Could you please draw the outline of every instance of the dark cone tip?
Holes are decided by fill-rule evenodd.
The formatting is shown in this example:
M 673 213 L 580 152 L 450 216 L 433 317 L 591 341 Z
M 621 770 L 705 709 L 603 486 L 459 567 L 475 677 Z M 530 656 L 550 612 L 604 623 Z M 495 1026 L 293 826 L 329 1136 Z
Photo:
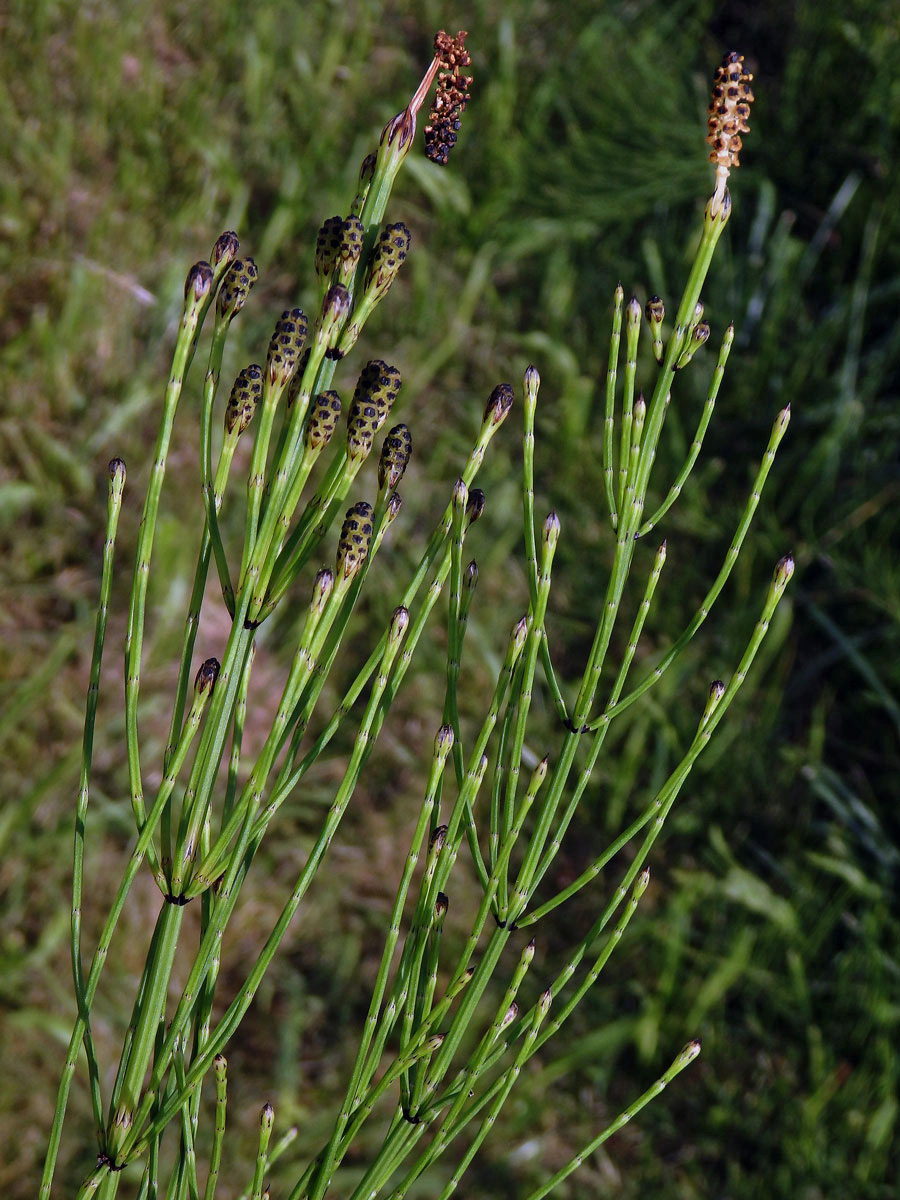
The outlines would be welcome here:
M 214 658 L 209 658 L 202 664 L 197 673 L 195 681 L 195 688 L 198 692 L 211 691 L 215 684 L 220 670 L 220 665 L 218 660 Z
M 486 503 L 485 495 L 482 490 L 477 488 L 470 491 L 466 510 L 468 519 L 470 524 L 474 524 L 484 514 Z
M 212 253 L 212 262 L 217 265 L 224 260 L 233 260 L 237 254 L 240 246 L 238 237 L 235 231 L 229 230 L 221 234 L 214 245 Z
M 354 574 L 368 555 L 373 531 L 373 508 L 368 502 L 360 501 L 348 510 L 340 534 L 337 555 L 337 574 L 347 579 Z
M 378 472 L 379 488 L 387 487 L 391 490 L 395 489 L 403 477 L 410 459 L 412 448 L 411 433 L 405 424 L 399 424 L 391 429 L 385 438 L 382 447 Z
M 498 424 L 504 420 L 511 409 L 514 402 L 514 391 L 510 383 L 501 383 L 495 387 L 491 393 L 484 411 L 484 421 L 492 420 L 494 424 Z
M 208 294 L 212 285 L 214 276 L 212 267 L 207 261 L 201 261 L 191 266 L 186 279 L 184 292 L 185 300 L 191 300 L 198 301 Z

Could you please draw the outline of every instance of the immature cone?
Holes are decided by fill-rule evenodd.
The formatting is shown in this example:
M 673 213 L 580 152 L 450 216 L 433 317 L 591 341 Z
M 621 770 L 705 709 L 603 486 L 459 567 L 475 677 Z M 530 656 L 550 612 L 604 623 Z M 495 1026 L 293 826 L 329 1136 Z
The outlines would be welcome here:
M 227 265 L 236 258 L 240 244 L 236 232 L 229 230 L 222 233 L 217 240 L 213 248 L 211 259 L 212 265 L 217 266 L 223 262 Z
M 207 261 L 201 261 L 196 263 L 190 268 L 185 282 L 184 295 L 186 304 L 194 303 L 203 299 L 209 292 L 213 282 L 213 269 Z
M 484 492 L 480 489 L 471 489 L 468 495 L 468 501 L 466 507 L 466 513 L 468 524 L 471 525 L 478 521 L 485 511 L 486 501 Z
M 663 359 L 662 325 L 665 317 L 665 305 L 659 296 L 653 296 L 648 301 L 645 307 L 645 316 L 650 326 L 653 342 L 653 349 L 657 362 L 661 363 Z
M 208 691 L 211 692 L 218 677 L 220 669 L 220 664 L 218 660 L 214 658 L 208 658 L 201 666 L 196 674 L 194 689 L 196 693 L 201 694 Z
M 536 406 L 540 382 L 540 376 L 536 367 L 532 363 L 526 370 L 523 378 L 526 409 L 526 413 L 531 414 L 532 421 Z
M 120 494 L 124 489 L 126 474 L 126 464 L 120 457 L 112 458 L 107 466 L 112 488 Z
M 411 235 L 407 226 L 401 222 L 384 226 L 373 248 L 372 255 L 366 271 L 364 289 L 366 293 L 373 293 L 379 301 L 387 293 L 407 255 L 411 244 Z
M 325 567 L 317 572 L 314 582 L 310 604 L 310 612 L 316 615 L 321 615 L 332 592 L 334 583 L 334 573 Z
M 340 216 L 333 216 L 325 220 L 317 235 L 315 258 L 315 267 L 316 275 L 321 279 L 330 279 L 337 261 L 339 252 L 341 246 L 344 222 Z
M 530 786 L 534 790 L 543 783 L 547 773 L 549 762 L 549 755 L 545 755 L 543 759 L 539 762 L 532 775 Z
M 795 562 L 792 554 L 787 554 L 780 559 L 776 565 L 774 576 L 774 582 L 776 587 L 780 592 L 784 589 L 792 577 L 795 569 Z
M 676 363 L 676 368 L 681 369 L 688 365 L 700 347 L 708 341 L 710 334 L 710 325 L 704 321 L 700 321 L 692 329 L 686 345 Z
M 341 222 L 341 235 L 337 254 L 339 267 L 344 278 L 352 274 L 353 268 L 359 259 L 362 250 L 365 232 L 362 223 L 356 215 L 351 215 Z
M 495 425 L 501 424 L 507 417 L 514 402 L 514 391 L 511 385 L 507 383 L 501 383 L 495 387 L 491 393 L 486 405 L 483 419 L 485 423 L 491 422 Z
M 715 75 L 708 115 L 709 132 L 705 141 L 711 145 L 710 160 L 716 167 L 716 189 L 711 203 L 712 215 L 716 214 L 724 199 L 729 170 L 739 165 L 739 153 L 742 147 L 741 134 L 749 132 L 750 105 L 754 98 L 750 85 L 754 76 L 743 69 L 744 57 L 733 51 L 726 54 Z
M 560 521 L 558 516 L 554 510 L 547 517 L 544 523 L 542 531 L 542 540 L 550 549 L 555 548 L 558 541 L 560 530 Z
M 262 368 L 256 364 L 251 364 L 241 370 L 234 383 L 225 411 L 225 428 L 229 434 L 236 430 L 239 436 L 251 421 L 262 393 L 263 375 Z
M 325 448 L 334 434 L 341 411 L 341 401 L 337 391 L 329 390 L 313 397 L 306 433 L 306 443 L 311 450 L 318 452 Z
M 366 363 L 361 372 L 356 386 L 348 415 L 347 447 L 350 458 L 365 458 L 371 450 L 374 437 L 386 420 L 399 393 L 402 382 L 399 370 L 377 358 Z
M 451 725 L 444 724 L 439 729 L 435 739 L 435 752 L 441 757 L 446 757 L 452 747 L 454 740 L 454 734 Z
M 528 618 L 526 614 L 517 622 L 512 631 L 511 640 L 517 652 L 520 651 L 525 642 L 528 632 Z
M 391 429 L 385 438 L 382 447 L 378 471 L 379 489 L 394 490 L 402 479 L 410 459 L 412 444 L 410 431 L 405 424 L 398 424 Z
M 335 283 L 328 289 L 323 300 L 322 310 L 316 329 L 317 344 L 325 346 L 325 358 L 338 359 L 344 356 L 333 344 L 339 335 L 342 325 L 350 310 L 351 302 L 350 292 L 343 284 Z
M 339 536 L 336 564 L 336 573 L 339 578 L 350 579 L 355 575 L 368 555 L 373 531 L 373 510 L 371 505 L 364 501 L 356 503 L 347 513 Z
M 642 392 L 640 392 L 633 406 L 633 419 L 632 440 L 634 444 L 639 442 L 646 416 L 646 402 Z
M 403 637 L 409 625 L 410 615 L 408 609 L 403 606 L 399 606 L 393 612 L 389 628 L 389 638 L 395 641 Z
M 290 380 L 304 346 L 307 330 L 307 318 L 300 308 L 295 308 L 284 311 L 276 324 L 269 346 L 266 367 L 269 380 L 272 385 L 286 385 Z
M 425 130 L 426 156 L 431 160 L 445 166 L 450 152 L 456 144 L 461 117 L 469 98 L 468 89 L 472 82 L 472 77 L 463 74 L 463 69 L 470 65 L 471 59 L 465 47 L 466 31 L 460 31 L 455 38 L 441 30 L 434 40 L 435 55 L 439 62 L 438 85 Z
M 677 1063 L 684 1065 L 689 1064 L 701 1053 L 702 1045 L 700 1038 L 691 1041 L 685 1045 L 676 1060 Z
M 517 1002 L 513 1001 L 509 1006 L 500 1022 L 500 1029 L 502 1030 L 509 1026 L 516 1018 L 519 1010 Z
M 222 281 L 217 298 L 217 310 L 220 320 L 227 317 L 230 321 L 242 310 L 251 289 L 258 279 L 258 270 L 253 259 L 249 257 L 245 259 L 236 258 L 228 268 Z
M 453 509 L 458 511 L 460 510 L 464 511 L 468 501 L 468 489 L 467 485 L 463 479 L 459 478 L 454 486 L 451 501 Z
M 402 506 L 402 496 L 397 492 L 393 492 L 388 501 L 385 517 L 385 528 L 389 527 L 400 513 Z
M 705 725 L 717 708 L 725 693 L 726 689 L 724 682 L 720 680 L 714 680 L 710 686 L 706 703 L 704 708 L 704 712 L 700 722 L 701 726 Z

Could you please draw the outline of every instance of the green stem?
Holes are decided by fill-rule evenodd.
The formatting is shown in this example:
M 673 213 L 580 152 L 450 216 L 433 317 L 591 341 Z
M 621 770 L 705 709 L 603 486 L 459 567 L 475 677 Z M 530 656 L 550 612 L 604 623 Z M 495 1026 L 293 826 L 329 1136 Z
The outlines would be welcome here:
M 534 894 L 561 846 L 562 841 L 590 780 L 609 727 L 605 725 L 597 734 L 566 809 L 530 883 L 530 893 Z M 624 687 L 666 558 L 666 543 L 662 542 L 658 550 L 647 583 L 642 601 L 636 614 L 623 657 L 607 706 L 614 705 Z M 519 920 L 519 926 L 526 926 L 539 918 L 533 913 Z
M 270 1104 L 266 1104 L 260 1114 L 258 1145 L 254 1171 L 251 1187 L 251 1200 L 261 1200 L 264 1176 L 267 1164 L 268 1147 L 274 1122 L 274 1111 Z
M 99 695 L 100 675 L 107 624 L 115 541 L 125 482 L 125 464 L 116 458 L 110 463 L 106 535 L 103 554 L 100 592 L 96 620 L 83 732 L 81 770 L 77 800 L 74 842 L 71 923 L 71 956 L 76 1003 L 84 1026 L 84 1044 L 87 1058 L 93 1114 L 98 1133 L 102 1132 L 104 1122 L 97 1058 L 90 1027 L 89 1008 L 86 1002 L 81 943 L 84 849 L 92 763 L 94 734 Z M 47 1158 L 55 1159 L 58 1148 L 58 1137 Z
M 114 1093 L 111 1103 L 110 1121 L 107 1131 L 107 1152 L 115 1160 L 126 1136 L 131 1128 L 141 1089 L 151 1057 L 158 1024 L 164 1012 L 168 985 L 184 913 L 183 906 L 164 901 L 158 920 L 159 937 L 148 960 L 146 976 L 147 984 L 140 1006 L 133 1019 L 134 1032 L 124 1066 L 120 1088 Z
M 553 1175 L 548 1181 L 529 1195 L 528 1200 L 541 1200 L 572 1173 L 611 1136 L 631 1120 L 647 1104 L 662 1092 L 667 1085 L 699 1054 L 700 1048 L 699 1040 L 688 1044 L 664 1074 L 634 1102 L 619 1114 L 617 1118 L 601 1133 L 595 1138 L 567 1164 Z
M 406 621 L 398 615 L 406 610 L 398 610 L 378 676 L 374 684 L 346 771 L 322 830 L 270 936 L 243 986 L 212 1034 L 204 1050 L 191 1065 L 186 1077 L 185 1092 L 168 1101 L 139 1136 L 133 1133 L 126 1147 L 130 1159 L 140 1154 L 151 1137 L 171 1120 L 192 1088 L 199 1083 L 214 1057 L 227 1042 L 242 1019 L 294 915 L 328 850 L 357 784 L 372 724 L 406 628 Z M 202 944 L 167 1037 L 168 1048 L 187 1017 L 191 1000 L 207 968 L 212 949 L 205 956 Z M 245 872 L 243 849 L 234 857 L 220 894 L 224 920 L 210 927 L 216 941 L 233 905 L 233 891 L 238 875 Z M 165 1065 L 166 1051 L 164 1046 L 162 1065 L 156 1066 L 135 1123 L 136 1132 L 150 1114 L 160 1083 L 160 1068 Z M 251 859 L 258 843 L 248 847 L 247 858 Z
M 767 448 L 753 483 L 747 504 L 718 575 L 691 621 L 660 662 L 642 682 L 624 697 L 606 710 L 588 727 L 592 731 L 598 730 L 631 705 L 655 684 L 678 657 L 703 623 L 721 592 L 736 562 L 759 503 L 765 483 L 780 443 L 786 431 L 790 418 L 789 406 L 778 414 L 774 423 Z
M 551 570 L 559 535 L 559 520 L 555 513 L 550 513 L 544 525 L 541 560 L 535 608 L 532 614 L 525 651 L 521 680 L 521 690 L 517 698 L 517 713 L 509 764 L 500 831 L 501 841 L 509 835 L 515 816 L 518 779 L 523 756 L 527 723 L 531 704 L 533 683 L 539 650 L 543 640 L 543 626 L 550 589 Z M 502 913 L 508 908 L 508 882 L 504 872 L 499 881 L 499 906 Z
M 730 198 L 726 196 L 726 200 L 714 217 L 707 210 L 700 241 L 682 297 L 676 317 L 674 329 L 668 343 L 662 369 L 659 374 L 648 410 L 647 425 L 637 476 L 634 482 L 638 520 L 641 511 L 665 416 L 666 408 L 678 359 L 698 301 L 714 252 L 731 212 Z
M 506 1101 L 521 1072 L 522 1067 L 530 1056 L 534 1042 L 550 1006 L 550 996 L 549 991 L 535 1007 L 531 1025 L 525 1039 L 510 1068 L 501 1076 L 494 1101 L 467 1151 L 440 1195 L 439 1200 L 449 1200 L 484 1141 L 492 1129 L 500 1110 Z M 460 1119 L 443 1134 L 448 1145 L 468 1122 Z M 429 1164 L 423 1163 L 417 1174 L 421 1173 Z
M 248 654 L 238 693 L 235 710 L 225 798 L 223 803 L 222 824 L 227 823 L 235 801 L 243 738 L 243 734 L 246 717 L 249 682 L 255 655 L 255 642 Z
M 182 728 L 187 691 L 190 683 L 192 660 L 208 573 L 211 549 L 209 525 L 207 520 L 199 550 L 183 637 L 180 663 L 164 765 L 168 765 Z M 216 512 L 221 505 L 238 437 L 226 434 L 217 467 L 214 485 Z M 172 856 L 171 835 L 171 806 L 166 807 L 161 824 L 161 841 L 164 870 L 171 869 Z
M 646 536 L 668 511 L 678 498 L 698 458 L 706 432 L 711 419 L 734 336 L 734 325 L 729 325 L 722 342 L 716 367 L 703 411 L 701 415 L 687 459 L 665 499 L 656 511 L 641 526 L 636 535 L 640 537 Z
M 214 1135 L 210 1158 L 210 1165 L 203 1200 L 214 1200 L 218 1179 L 226 1125 L 227 1095 L 227 1062 L 224 1055 L 218 1054 L 213 1061 L 216 1085 L 216 1101 Z
M 234 592 L 218 521 L 219 503 L 216 498 L 222 491 L 237 441 L 238 433 L 227 434 L 218 465 L 215 482 L 213 478 L 211 437 L 212 412 L 220 375 L 223 355 L 231 318 L 230 313 L 218 319 L 215 325 L 210 351 L 201 414 L 201 446 L 202 492 L 206 515 L 206 523 L 197 574 L 201 572 L 201 565 L 206 551 L 203 579 L 204 585 L 208 568 L 210 546 L 214 555 L 223 595 L 230 614 L 234 614 Z M 223 460 L 227 461 L 223 474 Z
M 146 822 L 141 831 L 101 933 L 93 958 L 84 993 L 83 1012 L 79 1012 L 69 1042 L 59 1087 L 49 1146 L 41 1182 L 40 1200 L 46 1200 L 49 1196 L 69 1090 L 77 1061 L 78 1051 L 85 1033 L 85 1021 L 90 1011 L 107 957 L 110 944 L 131 886 L 136 876 L 193 739 L 208 692 L 203 692 L 196 700 L 196 720 L 189 719 L 184 728 L 180 741 Z M 95 1191 L 99 1184 L 98 1179 L 92 1186 Z
M 605 400 L 605 411 L 603 445 L 603 468 L 606 499 L 613 528 L 617 528 L 618 518 L 614 487 L 613 440 L 615 417 L 615 396 L 624 294 L 621 284 L 618 284 L 614 296 L 613 322 L 610 343 Z
M 316 1178 L 316 1195 L 320 1188 L 322 1195 L 332 1175 L 337 1148 L 357 1101 L 367 1056 L 377 1027 L 391 964 L 399 937 L 400 924 L 409 888 L 423 841 L 429 828 L 439 785 L 453 739 L 452 731 L 443 726 L 435 739 L 433 759 L 425 796 L 396 895 L 381 961 L 350 1081 L 330 1140 Z
M 137 829 L 142 830 L 146 816 L 143 798 L 137 718 L 146 598 L 159 503 L 174 420 L 185 377 L 193 357 L 206 305 L 197 298 L 189 275 L 188 292 L 176 342 L 169 382 L 166 391 L 161 425 L 155 451 L 152 471 L 141 522 L 131 596 L 125 647 L 125 724 L 131 803 Z M 161 891 L 166 892 L 166 884 L 153 843 L 147 845 L 147 856 Z
M 642 311 L 633 297 L 628 306 L 626 317 L 626 356 L 619 459 L 619 472 L 617 506 L 620 513 L 624 511 L 626 482 L 628 474 L 631 451 L 631 435 L 637 355 Z

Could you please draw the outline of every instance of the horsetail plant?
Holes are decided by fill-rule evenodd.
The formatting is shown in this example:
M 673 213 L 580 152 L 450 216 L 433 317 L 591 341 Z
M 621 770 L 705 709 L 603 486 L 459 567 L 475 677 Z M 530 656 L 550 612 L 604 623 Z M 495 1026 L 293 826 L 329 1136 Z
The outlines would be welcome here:
M 361 365 L 347 406 L 333 385 L 368 318 L 390 289 L 411 247 L 408 227 L 383 222 L 393 183 L 414 141 L 418 111 L 438 80 L 425 137 L 428 157 L 445 165 L 470 93 L 465 35 L 438 34 L 432 63 L 409 105 L 384 128 L 377 150 L 365 158 L 348 214 L 326 220 L 314 245 L 319 313 L 287 308 L 275 325 L 264 364 L 241 369 L 224 404 L 224 429 L 214 456 L 214 418 L 226 339 L 258 275 L 231 231 L 189 273 L 139 534 L 125 645 L 125 744 L 136 841 L 90 964 L 83 948 L 84 852 L 100 676 L 125 467 L 119 458 L 110 463 L 108 520 L 76 806 L 71 951 L 77 1015 L 63 1069 L 40 1194 L 50 1197 L 70 1088 L 82 1046 L 100 1154 L 77 1196 L 115 1197 L 127 1166 L 136 1165 L 141 1199 L 214 1200 L 226 1146 L 227 1066 L 224 1053 L 331 846 L 433 611 L 447 594 L 445 697 L 424 792 L 415 817 L 353 1066 L 327 1139 L 317 1154 L 296 1168 L 290 1200 L 402 1198 L 467 1130 L 468 1145 L 431 1191 L 448 1200 L 490 1131 L 523 1070 L 596 984 L 649 885 L 649 853 L 693 768 L 744 682 L 794 569 L 789 555 L 778 562 L 754 631 L 729 682 L 714 681 L 690 744 L 638 815 L 578 877 L 556 893 L 544 884 L 585 794 L 612 723 L 656 685 L 709 615 L 738 559 L 790 414 L 779 413 L 725 560 L 701 606 L 666 653 L 635 682 L 631 672 L 668 553 L 664 540 L 641 567 L 647 578 L 619 663 L 609 661 L 614 635 L 626 619 L 625 589 L 647 536 L 675 504 L 702 450 L 735 332 L 727 327 L 688 457 L 656 508 L 645 516 L 650 481 L 677 374 L 691 365 L 711 334 L 700 296 L 715 248 L 732 210 L 726 184 L 746 131 L 752 94 L 741 56 L 729 53 L 716 76 L 708 123 L 716 180 L 688 281 L 666 337 L 666 305 L 655 295 L 644 308 L 616 287 L 606 380 L 602 445 L 604 495 L 616 543 L 592 642 L 579 680 L 558 680 L 546 625 L 561 524 L 555 512 L 535 521 L 535 419 L 541 378 L 533 365 L 525 371 L 522 494 L 527 592 L 480 723 L 467 729 L 458 705 L 468 620 L 477 603 L 478 564 L 466 561 L 466 541 L 486 504 L 474 483 L 489 445 L 513 407 L 514 388 L 503 382 L 491 391 L 474 446 L 411 578 L 394 599 L 394 613 L 332 713 L 319 713 L 323 688 L 339 658 L 371 566 L 400 511 L 399 487 L 411 457 L 413 433 L 396 423 L 381 441 L 373 499 L 351 494 L 401 393 L 400 371 L 380 357 Z M 138 722 L 147 593 L 171 435 L 204 320 L 214 313 L 200 404 L 199 449 L 203 518 L 160 783 L 146 798 Z M 245 980 L 215 1021 L 222 939 L 270 825 L 358 708 L 355 735 L 329 806 L 299 876 Z M 93 1007 L 113 933 L 139 871 L 150 871 L 161 901 L 117 1069 L 107 1099 L 92 1028 Z M 242 747 L 258 631 L 288 594 L 309 594 L 296 649 L 262 746 L 252 763 Z M 623 865 L 591 928 L 571 946 L 563 970 L 547 985 L 538 927 L 622 855 Z M 543 1198 L 698 1056 L 701 1043 L 692 1039 L 658 1080 L 529 1198 Z M 224 646 L 193 671 L 200 614 L 213 564 L 231 625 Z M 295 1129 L 271 1143 L 276 1115 L 268 1102 L 261 1110 L 257 1152 L 246 1196 L 263 1200 L 272 1166 L 292 1145 Z M 461 946 L 444 932 L 465 841 L 478 890 L 477 910 Z M 180 997 L 168 1002 L 185 905 L 200 900 L 200 927 Z M 555 743 L 540 758 L 532 751 L 534 694 L 544 688 L 559 721 Z M 203 1081 L 211 1074 L 215 1092 L 211 1152 L 204 1180 L 196 1152 Z M 383 1139 L 360 1173 L 345 1173 L 343 1161 L 370 1119 L 382 1122 Z M 643 319 L 658 369 L 646 396 L 636 387 Z M 219 521 L 226 505 L 244 512 L 241 556 L 229 552 Z M 253 425 L 254 437 L 244 495 L 231 481 L 237 443 Z M 333 567 L 321 565 L 323 544 L 343 513 Z M 173 1163 L 168 1184 L 159 1181 L 162 1162 Z M 331 453 L 307 500 L 307 486 Z M 346 406 L 346 436 L 335 437 Z

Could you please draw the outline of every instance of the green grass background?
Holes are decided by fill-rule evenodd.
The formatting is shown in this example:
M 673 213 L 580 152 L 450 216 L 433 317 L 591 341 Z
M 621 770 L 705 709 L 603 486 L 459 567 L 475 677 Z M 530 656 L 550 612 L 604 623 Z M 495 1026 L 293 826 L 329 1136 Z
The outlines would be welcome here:
M 224 228 L 236 227 L 262 278 L 230 344 L 225 374 L 262 353 L 274 315 L 289 303 L 312 304 L 312 244 L 322 217 L 345 209 L 360 161 L 420 76 L 435 28 L 469 28 L 476 81 L 457 149 L 446 172 L 412 157 L 389 210 L 413 228 L 414 254 L 362 346 L 402 367 L 406 419 L 421 450 L 404 488 L 408 511 L 363 612 L 376 622 L 392 608 L 391 574 L 413 558 L 449 490 L 489 389 L 535 361 L 543 374 L 537 455 L 539 513 L 556 506 L 563 524 L 550 622 L 564 673 L 572 678 L 584 657 L 611 547 L 602 514 L 598 404 L 614 285 L 675 304 L 711 179 L 702 144 L 708 79 L 724 49 L 740 48 L 757 76 L 752 128 L 733 187 L 734 213 L 704 296 L 715 342 L 729 319 L 738 331 L 714 425 L 692 484 L 665 525 L 669 555 L 647 649 L 666 644 L 693 611 L 724 553 L 774 414 L 788 400 L 794 416 L 745 553 L 710 624 L 650 704 L 624 722 L 580 816 L 557 882 L 576 876 L 676 756 L 709 680 L 731 670 L 776 557 L 792 549 L 799 569 L 746 695 L 685 792 L 654 855 L 652 887 L 599 990 L 529 1072 L 464 1187 L 467 1197 L 518 1197 L 560 1164 L 656 1076 L 690 1035 L 704 1038 L 701 1060 L 559 1191 L 563 1197 L 896 1197 L 900 962 L 897 789 L 900 765 L 900 372 L 900 26 L 891 7 L 874 0 L 548 2 L 392 3 L 11 0 L 0 13 L 0 636 L 0 893 L 0 1195 L 33 1197 L 73 1010 L 68 973 L 68 874 L 81 716 L 102 542 L 106 460 L 119 453 L 129 465 L 88 840 L 86 937 L 95 936 L 131 840 L 121 736 L 121 648 L 131 555 L 185 270 Z M 319 1144 L 346 1073 L 426 747 L 440 716 L 442 648 L 437 634 L 423 650 L 327 867 L 230 1051 L 232 1119 L 222 1196 L 237 1196 L 247 1181 L 259 1105 L 272 1100 L 280 1129 L 298 1123 L 297 1155 Z M 198 509 L 194 379 L 177 426 L 155 560 L 145 694 L 146 763 L 158 761 L 191 562 Z M 515 431 L 506 429 L 486 474 L 488 513 L 471 538 L 482 578 L 470 625 L 469 708 L 524 599 Z M 230 995 L 270 925 L 336 774 L 332 761 L 284 814 L 283 832 L 235 920 L 222 987 Z M 151 885 L 135 888 L 98 1003 L 97 1036 L 108 1070 L 124 1030 L 155 903 Z M 680 380 L 658 469 L 665 480 L 683 458 L 714 355 L 708 349 Z M 58 1179 L 61 1196 L 85 1173 L 93 1154 L 85 1090 L 75 1087 Z M 539 951 L 543 978 L 599 905 L 599 884 L 573 901 Z M 289 612 L 265 640 L 257 674 L 275 689 L 297 625 Z M 285 1194 L 297 1172 L 286 1159 L 272 1193 Z M 212 653 L 223 631 L 210 622 L 198 651 Z

